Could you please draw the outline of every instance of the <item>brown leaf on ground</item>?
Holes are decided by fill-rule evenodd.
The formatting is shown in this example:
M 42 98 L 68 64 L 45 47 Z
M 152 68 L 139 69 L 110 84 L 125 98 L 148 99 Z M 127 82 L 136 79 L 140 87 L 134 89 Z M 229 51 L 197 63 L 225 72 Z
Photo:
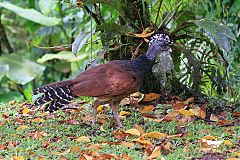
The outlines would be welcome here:
M 179 114 L 179 113 L 174 111 L 174 112 L 169 113 L 161 119 L 163 120 L 161 121 L 165 121 L 168 122 L 176 120 L 176 118 Z
M 132 160 L 132 158 L 128 155 L 123 153 L 122 155 L 122 159 L 125 160 Z
M 213 114 L 210 115 L 210 120 L 215 122 L 219 121 L 219 120 L 218 116 L 217 116 Z
M 152 159 L 157 158 L 161 156 L 161 152 L 159 151 L 161 151 L 161 147 L 160 146 L 156 146 L 151 154 L 148 158 L 148 159 Z
M 149 94 L 145 94 L 144 97 L 143 102 L 149 102 L 157 99 L 161 96 L 159 94 L 151 93 Z
M 146 133 L 141 136 L 141 137 L 148 138 L 157 138 L 155 139 L 166 138 L 167 136 L 167 134 L 158 132 L 148 132 L 150 133 Z
M 85 136 L 82 136 L 76 139 L 77 142 L 85 142 L 83 141 L 87 142 L 90 142 L 90 138 L 89 138 Z
M 173 109 L 176 111 L 178 111 L 182 109 L 186 109 L 187 107 L 187 105 L 182 102 L 177 102 L 179 103 L 175 103 L 173 106 Z
M 161 146 L 161 150 L 166 154 L 169 154 L 172 150 L 172 144 L 168 141 L 163 142 L 160 146 Z
M 145 113 L 153 111 L 155 108 L 153 105 L 146 105 L 148 106 L 144 106 L 140 111 L 140 113 Z
M 134 142 L 138 142 L 139 144 L 146 145 L 152 145 L 151 141 L 149 140 L 144 139 L 143 137 L 139 137 L 139 138 L 133 140 Z
M 144 134 L 145 132 L 141 126 L 140 125 L 136 125 L 134 126 L 140 133 L 140 135 Z
M 232 115 L 234 117 L 240 117 L 240 112 L 233 112 Z
M 130 129 L 124 132 L 127 134 L 133 135 L 140 136 L 141 133 L 136 129 Z

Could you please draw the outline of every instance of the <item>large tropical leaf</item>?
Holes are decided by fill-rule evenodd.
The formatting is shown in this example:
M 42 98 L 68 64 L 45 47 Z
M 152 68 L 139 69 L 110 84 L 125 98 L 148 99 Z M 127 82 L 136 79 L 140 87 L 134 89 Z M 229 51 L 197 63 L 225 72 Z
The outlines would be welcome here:
M 29 60 L 22 56 L 18 54 L 11 54 L 9 55 L 5 55 L 0 57 L 0 68 L 5 68 L 5 72 L 0 72 L 0 77 L 5 75 L 6 76 L 11 80 L 16 82 L 16 83 L 24 85 L 25 84 L 31 81 L 36 77 L 42 74 L 45 69 L 45 67 Z
M 73 54 L 77 54 L 77 52 L 81 50 L 84 45 L 85 45 L 87 41 L 91 36 L 94 32 L 90 33 L 85 33 L 81 32 L 76 38 L 73 43 L 72 46 L 72 52 Z
M 88 55 L 85 53 L 86 54 L 76 55 L 72 54 L 72 52 L 66 51 L 62 51 L 57 54 L 46 54 L 42 57 L 39 60 L 38 58 L 38 63 L 45 63 L 45 62 L 53 59 L 64 60 L 68 62 L 73 62 L 85 59 L 85 57 L 86 59 Z
M 47 26 L 54 26 L 59 24 L 61 20 L 58 18 L 52 17 L 48 17 L 43 15 L 39 12 L 34 9 L 25 9 L 15 5 L 5 1 L 4 2 L 0 2 L 0 7 L 3 7 L 7 9 L 12 11 L 18 15 L 24 18 L 39 24 Z
M 229 39 L 236 40 L 236 38 L 235 36 L 228 27 L 224 25 L 219 23 L 219 22 L 212 21 L 205 19 L 201 19 L 203 20 L 195 20 L 194 23 L 203 29 L 206 33 L 215 43 L 219 45 L 220 48 L 227 52 L 229 52 L 231 48 L 230 44 Z

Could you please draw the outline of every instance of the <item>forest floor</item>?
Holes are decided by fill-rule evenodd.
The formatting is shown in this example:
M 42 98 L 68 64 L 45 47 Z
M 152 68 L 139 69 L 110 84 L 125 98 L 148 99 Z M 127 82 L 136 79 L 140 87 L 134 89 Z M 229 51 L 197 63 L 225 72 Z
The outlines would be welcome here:
M 11 159 L 15 160 L 32 159 L 44 160 L 45 159 L 73 159 L 100 160 L 111 159 L 136 160 L 147 159 L 178 160 L 193 159 L 216 160 L 221 159 L 236 160 L 240 158 L 240 112 L 236 110 L 232 113 L 224 112 L 218 115 L 211 114 L 208 118 L 205 110 L 208 105 L 204 104 L 200 107 L 190 98 L 184 101 L 176 97 L 168 102 L 168 104 L 160 104 L 156 105 L 156 95 L 150 94 L 138 103 L 139 99 L 125 99 L 119 109 L 119 114 L 125 128 L 116 131 L 116 126 L 113 119 L 110 107 L 106 105 L 98 107 L 98 125 L 92 125 L 90 103 L 92 100 L 87 98 L 78 100 L 78 109 L 70 109 L 57 111 L 54 115 L 47 114 L 41 109 L 29 109 L 29 104 L 25 102 L 17 102 L 13 101 L 6 104 L 0 104 L 0 110 L 1 114 L 0 121 L 0 159 Z

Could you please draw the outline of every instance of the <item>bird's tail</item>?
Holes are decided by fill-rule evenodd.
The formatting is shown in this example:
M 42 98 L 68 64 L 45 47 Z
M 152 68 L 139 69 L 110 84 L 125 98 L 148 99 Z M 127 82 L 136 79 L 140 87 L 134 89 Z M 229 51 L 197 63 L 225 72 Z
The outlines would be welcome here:
M 48 84 L 44 86 L 37 88 L 32 92 L 34 96 L 35 95 L 42 94 L 41 96 L 37 98 L 34 104 L 34 105 L 39 106 L 44 105 L 42 104 L 47 104 L 45 110 L 51 112 L 53 112 L 59 109 L 60 108 L 62 108 L 68 104 L 69 104 L 72 99 L 74 99 L 74 95 L 71 92 L 70 88 L 72 84 L 72 82 L 71 80 L 67 80 L 67 81 L 56 82 L 54 83 Z

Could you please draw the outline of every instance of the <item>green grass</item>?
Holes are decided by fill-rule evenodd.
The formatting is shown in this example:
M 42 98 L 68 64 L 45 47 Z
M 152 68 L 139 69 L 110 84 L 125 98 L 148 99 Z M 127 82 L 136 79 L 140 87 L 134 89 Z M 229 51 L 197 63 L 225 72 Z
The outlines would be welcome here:
M 132 135 L 127 135 L 123 141 L 130 142 L 134 144 L 131 148 L 121 144 L 119 139 L 115 138 L 113 130 L 114 128 L 111 111 L 106 109 L 104 114 L 107 114 L 105 121 L 110 122 L 102 127 L 106 130 L 101 132 L 99 125 L 93 126 L 90 121 L 83 121 L 82 117 L 91 116 L 90 111 L 87 107 L 89 105 L 85 105 L 79 113 L 73 112 L 72 113 L 60 111 L 56 112 L 54 118 L 49 117 L 48 115 L 44 116 L 41 115 L 42 111 L 38 111 L 34 116 L 23 116 L 20 112 L 22 106 L 17 103 L 13 104 L 0 104 L 0 112 L 8 116 L 1 116 L 0 121 L 0 158 L 10 159 L 15 156 L 21 156 L 25 159 L 37 159 L 41 157 L 45 159 L 60 159 L 64 157 L 68 159 L 78 159 L 92 144 L 98 144 L 102 146 L 102 149 L 96 151 L 100 154 L 112 154 L 116 157 L 126 154 L 133 159 L 142 159 L 147 158 L 144 154 L 144 146 L 132 141 L 134 139 L 139 137 Z M 166 139 L 151 139 L 153 145 L 158 146 L 165 142 L 171 142 L 171 148 L 170 153 L 167 154 L 161 149 L 161 156 L 168 160 L 185 159 L 189 159 L 203 156 L 204 152 L 201 149 L 200 139 L 206 135 L 210 135 L 216 137 L 218 141 L 225 140 L 229 140 L 235 145 L 229 146 L 223 144 L 215 150 L 218 152 L 225 153 L 230 157 L 237 157 L 232 153 L 230 153 L 230 149 L 239 150 L 235 144 L 239 143 L 240 131 L 240 127 L 238 126 L 221 127 L 215 124 L 207 124 L 203 121 L 200 120 L 182 124 L 176 121 L 168 122 L 156 122 L 149 120 L 145 120 L 135 109 L 130 109 L 131 115 L 123 120 L 124 130 L 132 129 L 137 124 L 141 126 L 145 132 L 152 132 L 152 131 L 165 133 L 169 135 L 174 135 L 178 133 L 187 133 L 183 137 L 179 137 Z M 80 148 L 80 152 L 73 152 L 71 151 L 63 155 L 57 155 L 57 153 L 61 153 L 76 145 Z M 86 136 L 90 138 L 91 142 L 77 142 L 76 139 L 82 136 Z M 65 120 L 72 119 L 77 120 L 80 124 L 70 124 Z M 33 122 L 35 117 L 43 118 L 46 122 Z M 44 133 L 40 138 L 33 137 L 36 131 Z M 25 120 L 22 124 L 16 123 L 17 119 Z M 183 150 L 186 144 L 189 144 L 187 151 Z M 18 129 L 23 125 L 29 128 Z M 215 152 L 214 149 L 210 152 Z

